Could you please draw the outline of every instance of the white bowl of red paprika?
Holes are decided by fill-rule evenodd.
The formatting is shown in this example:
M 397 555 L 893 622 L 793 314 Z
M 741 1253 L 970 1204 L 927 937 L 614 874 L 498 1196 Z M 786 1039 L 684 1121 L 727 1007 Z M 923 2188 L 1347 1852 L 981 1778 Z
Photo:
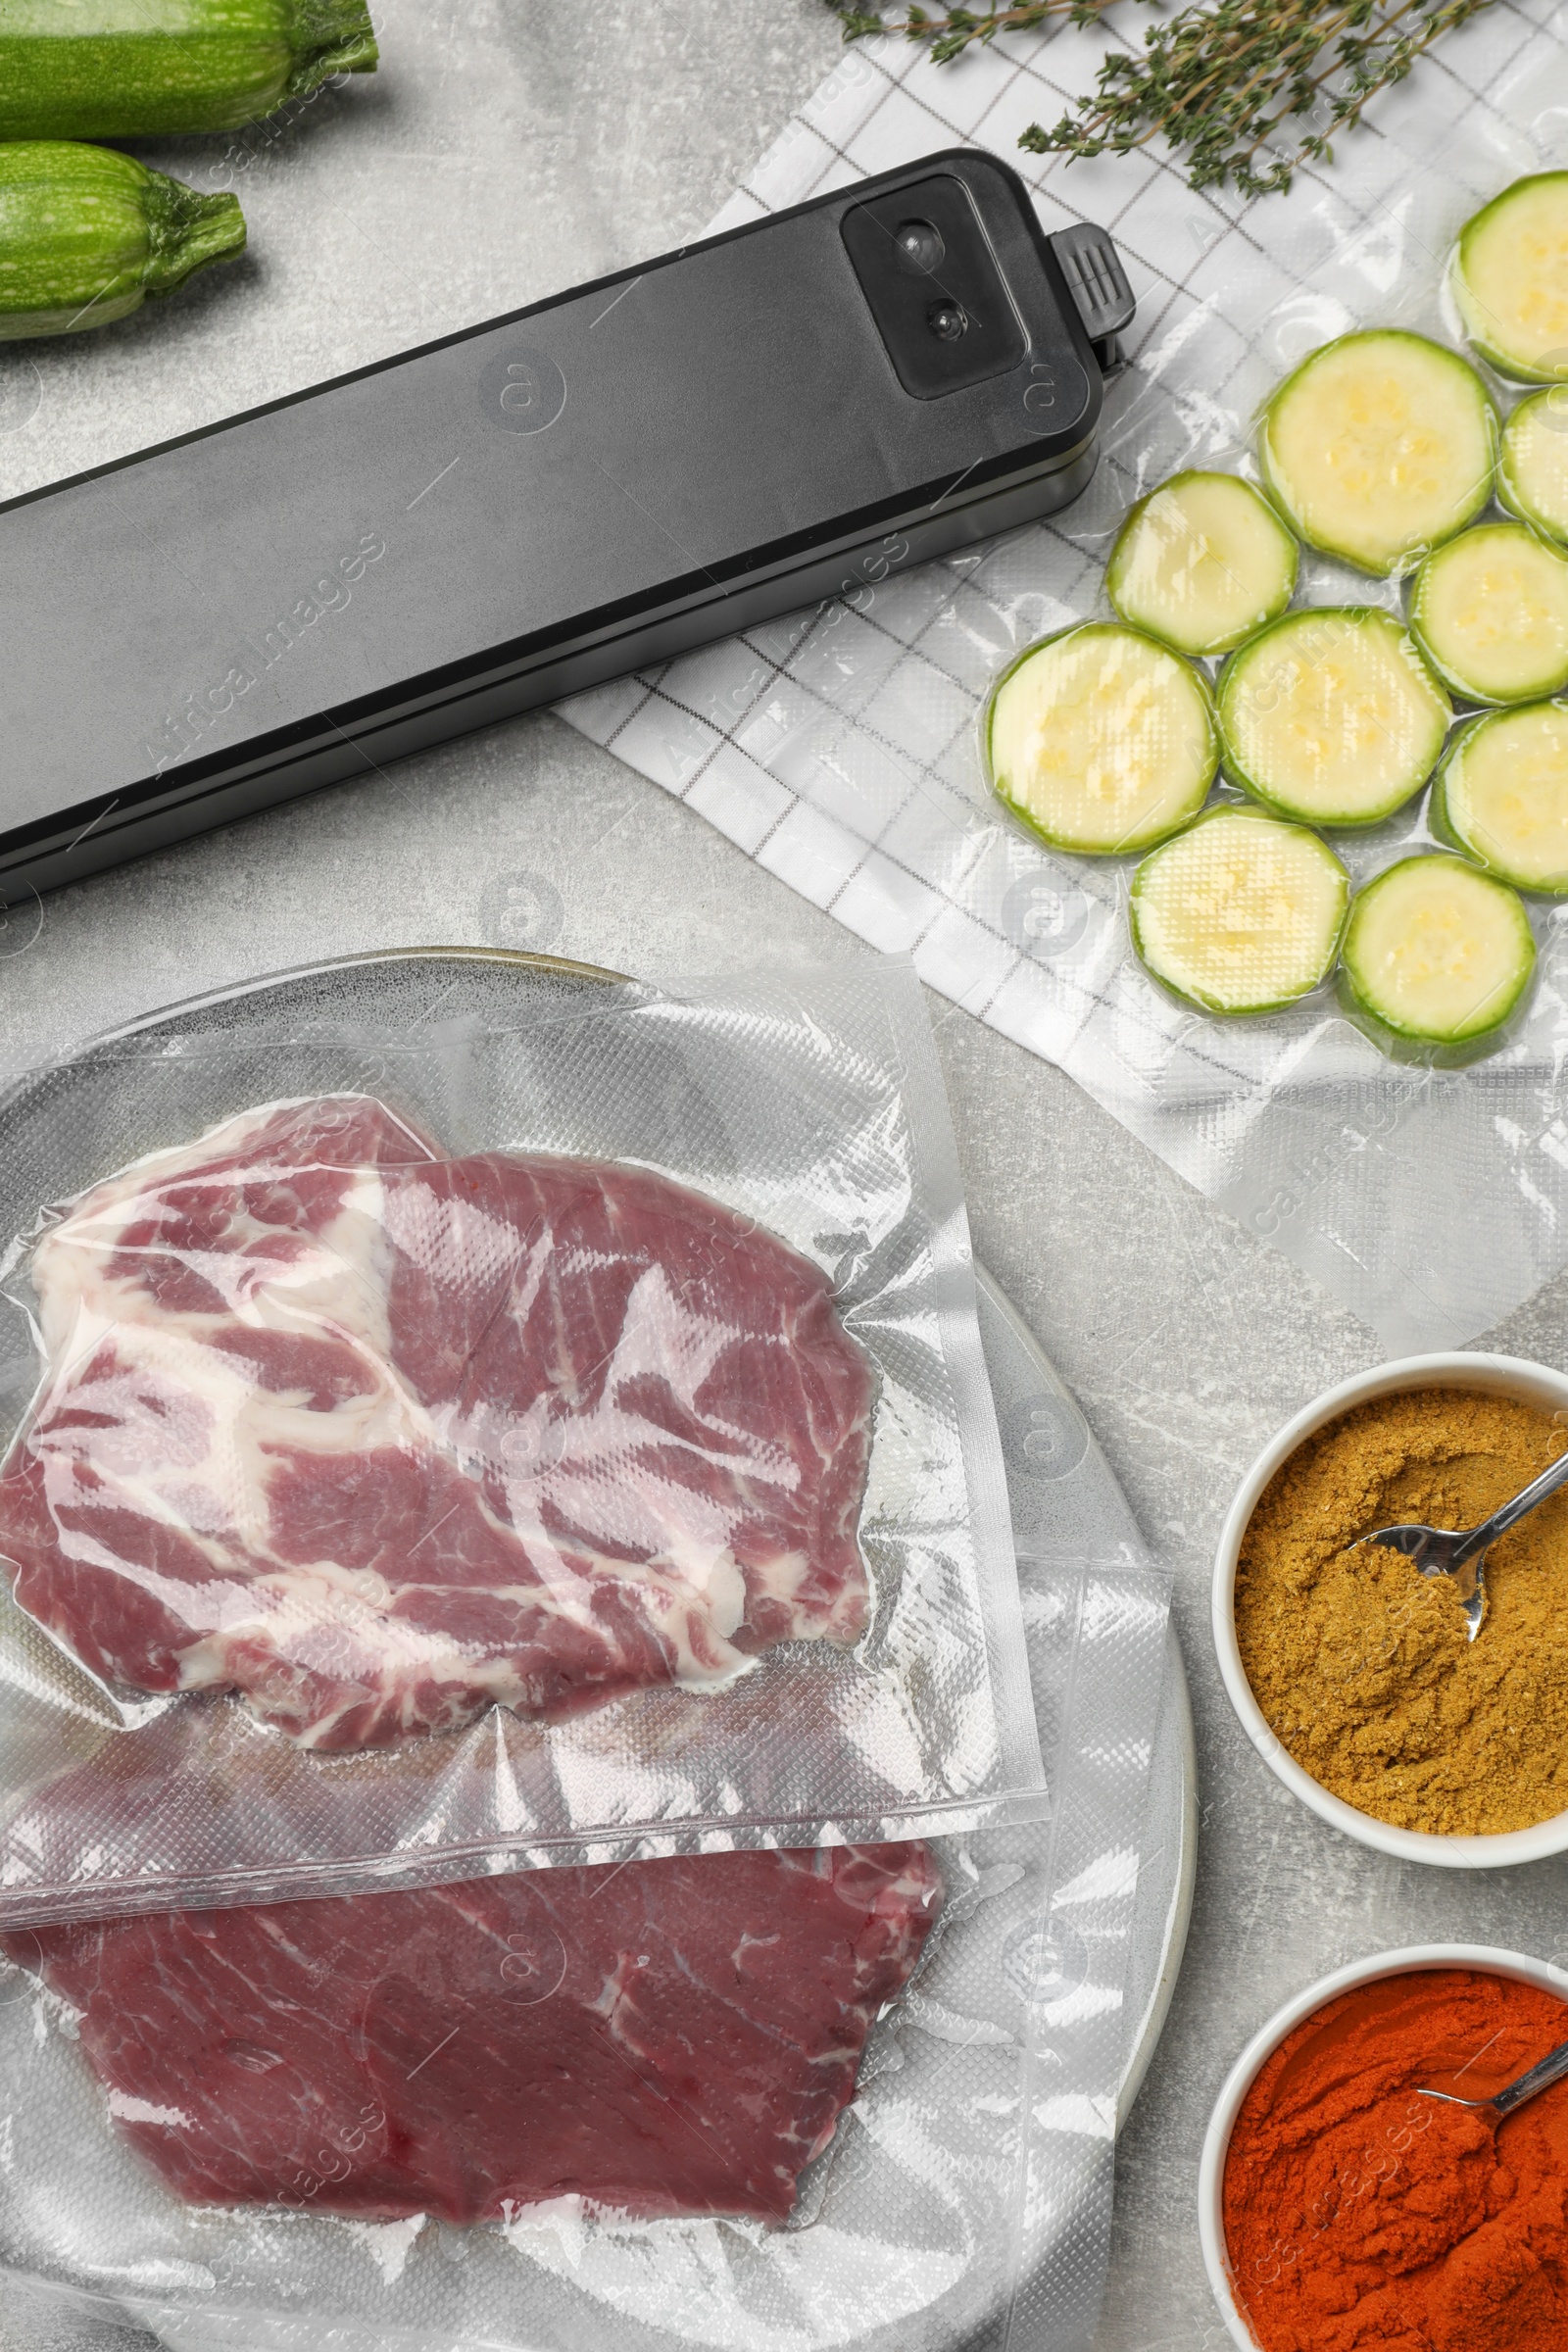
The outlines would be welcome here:
M 1463 1351 L 1405 1358 L 1380 1365 L 1332 1389 L 1294 1417 L 1261 1452 L 1238 1490 L 1216 1547 L 1211 1622 L 1221 1675 L 1238 1717 L 1257 1750 L 1286 1787 L 1321 1818 L 1363 1843 L 1404 1859 L 1463 1869 L 1509 1867 L 1568 1850 L 1568 1810 L 1556 1810 L 1530 1825 L 1474 1835 L 1400 1826 L 1338 1795 L 1300 1762 L 1265 1713 L 1249 1676 L 1237 1628 L 1238 1571 L 1250 1526 L 1277 1476 L 1309 1442 L 1361 1406 L 1418 1392 L 1509 1400 L 1559 1426 L 1568 1423 L 1568 1376 L 1545 1365 L 1506 1356 Z M 1505 1788 L 1520 1779 L 1512 1756 L 1486 1752 L 1484 1769 L 1449 1775 L 1470 1788 Z M 1483 1624 L 1470 1663 L 1495 1667 L 1498 1651 L 1483 1652 L 1490 1629 L 1497 1641 L 1496 1620 Z M 1538 1541 L 1554 1506 L 1549 1504 L 1504 1542 L 1515 1544 L 1534 1524 Z M 1297 1743 L 1310 1750 L 1323 1727 L 1310 1721 Z M 1383 1556 L 1395 1576 L 1409 1579 L 1411 1571 L 1392 1554 Z M 1356 1571 L 1371 1580 L 1379 1574 L 1375 1557 Z M 1422 1515 L 1391 1505 L 1390 1519 Z M 1364 1752 L 1377 1747 L 1361 1729 L 1358 1743 Z M 1563 1544 L 1563 1575 L 1568 1588 L 1568 1544 Z M 1557 1740 L 1551 1752 L 1568 1756 L 1568 1745 Z M 1568 1630 L 1568 1610 L 1556 1614 Z M 1536 1723 L 1532 1737 L 1550 1728 Z M 1405 1781 L 1424 1777 L 1420 1766 Z M 1322 1704 L 1322 1684 L 1313 1695 Z
M 1561 2352 L 1560 2285 L 1568 2267 L 1568 2235 L 1560 2185 L 1568 2155 L 1568 2082 L 1543 2093 L 1496 2130 L 1462 2108 L 1418 2097 L 1427 2083 L 1472 2099 L 1489 2097 L 1568 2036 L 1568 1972 L 1513 1951 L 1464 1945 L 1422 1945 L 1367 1957 L 1314 1984 L 1279 2011 L 1243 2050 L 1221 2091 L 1201 2149 L 1199 2189 L 1200 2238 L 1210 2285 L 1230 2335 L 1242 2352 L 1312 2352 L 1351 2342 L 1431 2343 L 1457 2351 L 1505 2343 L 1517 2352 Z

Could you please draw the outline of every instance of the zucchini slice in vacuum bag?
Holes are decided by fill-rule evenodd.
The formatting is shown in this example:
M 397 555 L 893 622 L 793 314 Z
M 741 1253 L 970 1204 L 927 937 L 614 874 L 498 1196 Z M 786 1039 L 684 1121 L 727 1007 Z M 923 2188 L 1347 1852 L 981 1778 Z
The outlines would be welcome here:
M 1229 806 L 1214 809 L 1145 858 L 1134 877 L 1129 907 L 1133 945 L 1151 974 L 1175 995 L 1212 1013 L 1237 1017 L 1278 1010 L 1314 989 L 1333 967 L 1349 895 L 1348 876 L 1329 847 L 1314 833 L 1249 808 Z
M 1112 855 L 1140 851 L 1170 834 L 1201 808 L 1218 768 L 1218 738 L 1207 682 L 1188 662 L 1142 632 L 1114 623 L 1091 622 L 1075 625 L 1029 648 L 1002 674 L 985 712 L 983 739 L 988 773 L 995 792 L 1048 846 L 1084 855 Z
M 1265 499 L 1246 480 L 1220 472 L 1185 471 L 1172 477 L 1134 506 L 1123 523 L 1109 559 L 1105 584 L 1111 604 L 1121 617 L 1192 658 L 1230 651 L 1251 632 L 1285 611 L 1295 588 L 1298 563 L 1298 545 Z
M 1469 220 L 1459 234 L 1450 269 L 1450 286 L 1466 336 L 1480 355 L 1504 375 L 1518 381 L 1550 383 L 1568 375 L 1568 172 L 1556 171 L 1522 177 Z
M 1497 484 L 1498 503 L 1519 518 L 1558 541 L 1568 541 L 1568 385 L 1535 392 L 1519 403 L 1509 416 L 1503 430 Z
M 1411 589 L 1409 618 L 1412 633 L 1437 671 L 1457 694 L 1477 703 L 1505 704 L 1543 699 L 1568 687 L 1568 560 L 1523 524 L 1512 522 L 1480 525 L 1435 552 L 1421 564 Z
M 1294 529 L 1310 545 L 1375 575 L 1402 572 L 1476 516 L 1490 499 L 1496 450 L 1497 415 L 1482 380 L 1464 359 L 1435 342 L 1406 330 L 1381 329 L 1346 335 L 1314 351 L 1275 392 L 1262 415 L 1259 447 L 1266 481 Z
M 1311 824 L 1359 827 L 1381 821 L 1421 790 L 1442 753 L 1452 708 L 1399 620 L 1379 608 L 1348 607 L 1303 610 L 1287 614 L 1240 648 L 1225 668 L 1218 695 L 1225 770 L 1232 780 L 1277 813 Z
M 1530 984 L 1536 960 L 1535 941 L 1523 904 L 1513 889 L 1455 857 L 1438 853 L 1406 858 L 1380 874 L 1356 895 L 1345 933 L 1341 989 L 1347 1008 L 1385 1050 L 1400 1057 L 1463 1060 L 1492 1050 Z
M 1521 890 L 1551 896 L 1568 896 L 1568 708 L 1550 701 L 1482 714 L 1459 728 L 1440 767 L 1428 815 L 1433 832 L 1494 874 Z

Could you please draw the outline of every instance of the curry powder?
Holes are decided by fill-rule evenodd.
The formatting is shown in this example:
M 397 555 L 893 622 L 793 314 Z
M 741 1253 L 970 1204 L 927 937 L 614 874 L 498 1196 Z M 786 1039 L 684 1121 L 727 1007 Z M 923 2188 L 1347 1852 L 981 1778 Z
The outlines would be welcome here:
M 1485 1620 L 1472 1644 L 1450 1581 L 1422 1578 L 1411 1562 L 1384 1547 L 1351 1548 L 1366 1532 L 1404 1521 L 1466 1531 L 1516 1494 L 1565 1449 L 1568 1432 L 1554 1417 L 1514 1398 L 1443 1388 L 1387 1396 L 1357 1407 L 1307 1439 L 1271 1481 L 1250 1519 L 1240 1549 L 1235 1613 L 1243 1663 L 1264 1717 L 1296 1761 L 1336 1796 L 1377 1819 L 1403 1829 L 1448 1835 L 1490 1835 L 1524 1829 L 1568 1809 L 1568 1489 L 1551 1497 L 1487 1553 Z

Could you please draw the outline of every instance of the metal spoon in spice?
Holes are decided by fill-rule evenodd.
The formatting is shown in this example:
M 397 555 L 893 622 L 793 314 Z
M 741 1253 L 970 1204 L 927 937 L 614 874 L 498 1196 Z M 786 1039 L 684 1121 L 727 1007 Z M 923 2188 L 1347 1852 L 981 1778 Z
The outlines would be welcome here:
M 1427 2087 L 1420 2088 L 1416 2095 L 1465 2108 L 1484 2116 L 1494 2123 L 1499 2123 L 1519 2107 L 1568 2075 L 1568 2041 L 1555 2048 L 1522 2076 L 1488 2098 L 1472 2100 Z
M 1518 1494 L 1469 1533 L 1448 1532 L 1418 1524 L 1399 1525 L 1376 1531 L 1358 1539 L 1358 1544 L 1376 1544 L 1393 1549 L 1411 1559 L 1422 1575 L 1429 1577 L 1447 1576 L 1453 1578 L 1466 1622 L 1468 1640 L 1475 1641 L 1485 1614 L 1484 1573 L 1486 1548 L 1568 1481 L 1567 1451 Z

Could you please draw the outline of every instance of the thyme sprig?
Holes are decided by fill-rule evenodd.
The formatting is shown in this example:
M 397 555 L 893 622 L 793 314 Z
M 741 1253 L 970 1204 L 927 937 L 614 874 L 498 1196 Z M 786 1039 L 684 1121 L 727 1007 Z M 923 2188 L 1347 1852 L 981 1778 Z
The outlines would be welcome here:
M 1194 188 L 1231 184 L 1245 196 L 1285 189 L 1305 161 L 1331 161 L 1335 134 L 1357 123 L 1370 99 L 1403 79 L 1435 39 L 1494 4 L 1494 0 L 1200 0 L 1148 30 L 1141 50 L 1106 55 L 1094 90 L 1049 129 L 1033 123 L 1019 137 L 1024 150 L 1082 158 L 1126 153 L 1161 136 L 1181 155 Z M 1004 30 L 1023 30 L 1059 16 L 1081 25 L 1096 23 L 1111 0 L 1031 0 L 1031 5 L 931 13 L 913 5 L 901 21 L 839 6 L 847 40 L 880 30 L 925 42 L 939 64 Z
M 1111 0 L 1023 0 L 1023 5 L 993 5 L 983 12 L 957 7 L 935 13 L 913 4 L 903 19 L 887 19 L 880 13 L 839 4 L 841 0 L 828 0 L 843 24 L 845 41 L 885 32 L 929 45 L 934 62 L 942 65 L 957 57 L 973 43 L 988 44 L 1003 30 L 1032 30 L 1058 17 L 1083 26 L 1096 23 Z
M 1194 188 L 1232 183 L 1246 196 L 1287 189 L 1300 162 L 1331 161 L 1334 135 L 1356 124 L 1371 98 L 1404 78 L 1434 40 L 1492 4 L 1493 0 L 1216 0 L 1213 6 L 1184 8 L 1169 24 L 1150 28 L 1141 52 L 1112 52 L 1100 69 L 1097 92 L 1048 130 L 1036 123 L 1020 134 L 1021 148 L 1084 158 L 1132 150 L 1162 134 L 1183 156 Z M 1293 136 L 1290 127 L 1302 116 L 1312 122 Z

